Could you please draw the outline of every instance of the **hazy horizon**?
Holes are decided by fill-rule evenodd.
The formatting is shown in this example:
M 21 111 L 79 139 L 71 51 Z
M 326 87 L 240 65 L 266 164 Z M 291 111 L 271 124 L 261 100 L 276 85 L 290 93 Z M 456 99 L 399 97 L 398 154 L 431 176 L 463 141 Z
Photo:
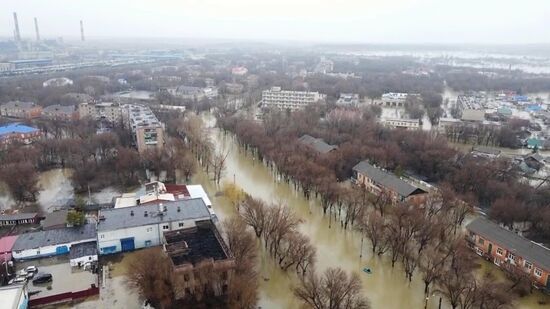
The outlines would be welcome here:
M 21 36 L 28 39 L 34 39 L 34 16 L 38 19 L 42 38 L 62 37 L 74 40 L 80 36 L 79 20 L 84 20 L 85 35 L 90 39 L 144 38 L 159 39 L 183 38 L 188 39 L 264 41 L 295 41 L 313 43 L 358 44 L 477 44 L 488 45 L 549 44 L 550 14 L 550 1 L 538 0 L 529 0 L 514 4 L 493 0 L 478 1 L 396 0 L 372 1 L 344 0 L 337 3 L 308 0 L 295 1 L 287 0 L 267 0 L 263 1 L 243 0 L 224 1 L 214 0 L 194 0 L 184 1 L 162 0 L 153 2 L 144 0 L 130 1 L 85 0 L 81 1 L 57 0 L 47 1 L 31 0 L 25 1 L 5 0 L 0 18 L 0 37 L 13 37 L 14 26 L 12 13 L 17 11 Z

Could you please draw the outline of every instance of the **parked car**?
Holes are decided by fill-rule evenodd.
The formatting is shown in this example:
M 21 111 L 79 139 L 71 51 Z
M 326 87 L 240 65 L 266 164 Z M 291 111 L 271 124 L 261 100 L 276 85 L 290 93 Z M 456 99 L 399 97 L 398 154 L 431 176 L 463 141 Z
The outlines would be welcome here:
M 25 269 L 27 273 L 33 272 L 31 273 L 36 273 L 38 272 L 38 268 L 35 266 L 27 266 L 29 267 L 25 267 L 27 268 Z
M 8 283 L 8 285 L 23 283 L 25 283 L 27 280 L 27 278 L 23 276 L 19 276 L 15 278 L 10 280 Z
M 35 274 L 34 272 L 28 272 L 26 276 L 24 277 L 28 280 L 29 280 L 33 278 Z
M 36 275 L 32 282 L 34 283 L 32 284 L 38 284 L 50 282 L 53 280 L 52 275 L 48 273 L 40 273 Z

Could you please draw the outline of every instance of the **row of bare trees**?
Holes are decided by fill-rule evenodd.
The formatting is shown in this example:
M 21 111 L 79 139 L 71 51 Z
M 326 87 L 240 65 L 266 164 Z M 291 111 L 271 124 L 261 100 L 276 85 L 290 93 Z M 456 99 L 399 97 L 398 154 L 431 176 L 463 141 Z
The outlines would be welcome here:
M 345 111 L 340 110 L 326 111 L 310 108 L 305 111 L 294 112 L 289 115 L 274 111 L 266 114 L 262 125 L 243 116 L 222 116 L 217 123 L 222 129 L 233 132 L 244 149 L 255 155 L 277 174 L 278 178 L 293 185 L 303 193 L 306 198 L 316 195 L 320 197 L 324 211 L 332 211 L 334 207 L 344 207 L 344 198 L 347 194 L 338 183 L 352 176 L 352 167 L 360 161 L 366 159 L 401 176 L 405 172 L 421 175 L 441 186 L 447 184 L 466 202 L 490 209 L 500 200 L 518 201 L 508 206 L 512 211 L 488 211 L 492 218 L 501 223 L 526 222 L 532 223 L 528 234 L 532 239 L 543 242 L 550 242 L 550 223 L 547 219 L 550 215 L 550 205 L 547 201 L 550 196 L 550 184 L 535 189 L 522 181 L 507 160 L 483 160 L 461 153 L 449 146 L 444 138 L 426 133 L 387 129 L 379 126 L 368 112 L 359 110 Z M 322 138 L 328 143 L 338 145 L 338 149 L 327 154 L 321 155 L 299 143 L 297 139 L 302 133 Z M 352 211 L 346 222 L 350 223 L 354 212 Z M 326 117 L 324 121 L 320 121 L 321 112 Z M 507 213 L 515 214 L 512 219 Z
M 383 212 L 370 204 L 361 215 L 357 229 L 370 241 L 372 254 L 380 255 L 384 254 L 390 257 L 392 268 L 400 261 L 406 277 L 410 282 L 415 274 L 420 275 L 424 284 L 424 292 L 427 298 L 433 291 L 443 295 L 454 308 L 510 308 L 516 296 L 526 294 L 530 287 L 528 276 L 522 271 L 511 270 L 510 282 L 501 282 L 487 275 L 480 279 L 474 275 L 477 267 L 472 250 L 468 247 L 460 228 L 464 219 L 471 211 L 471 207 L 455 197 L 451 190 L 442 190 L 441 192 L 432 194 L 426 204 L 422 207 L 405 203 L 391 207 Z
M 240 207 L 240 214 L 244 222 L 248 225 L 253 228 L 255 235 L 262 240 L 266 250 L 274 259 L 278 264 L 282 270 L 286 271 L 292 268 L 300 275 L 304 276 L 310 267 L 314 265 L 316 258 L 315 256 L 316 252 L 308 237 L 299 232 L 297 229 L 301 221 L 297 218 L 289 208 L 281 204 L 268 206 L 263 201 L 247 196 Z

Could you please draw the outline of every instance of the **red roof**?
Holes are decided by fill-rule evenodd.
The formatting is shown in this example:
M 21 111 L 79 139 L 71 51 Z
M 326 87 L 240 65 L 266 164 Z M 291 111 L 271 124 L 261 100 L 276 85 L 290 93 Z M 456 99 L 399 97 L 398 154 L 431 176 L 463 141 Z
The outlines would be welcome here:
M 187 189 L 186 185 L 174 184 L 165 184 L 165 186 L 167 193 L 169 193 L 173 194 L 176 200 L 186 197 L 190 197 L 190 194 Z
M 18 236 L 14 235 L 15 236 L 7 236 L 0 238 L 0 260 L 2 263 L 6 257 L 8 259 L 6 260 L 11 260 L 11 251 L 14 244 Z

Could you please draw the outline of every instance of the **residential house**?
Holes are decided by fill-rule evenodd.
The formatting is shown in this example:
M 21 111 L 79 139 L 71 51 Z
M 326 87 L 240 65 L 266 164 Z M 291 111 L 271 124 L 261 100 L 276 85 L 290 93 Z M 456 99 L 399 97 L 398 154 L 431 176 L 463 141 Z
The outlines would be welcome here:
M 466 228 L 468 232 L 467 239 L 471 247 L 479 255 L 491 261 L 496 265 L 502 268 L 510 270 L 513 267 L 518 268 L 529 274 L 534 285 L 540 288 L 550 288 L 550 282 L 549 278 L 550 272 L 550 249 L 527 239 L 484 218 L 478 217 L 468 224 Z
M 0 105 L 0 115 L 7 117 L 17 118 L 24 119 L 33 119 L 41 116 L 42 112 L 42 107 L 32 102 L 11 101 Z
M 105 120 L 112 123 L 117 123 L 121 121 L 122 117 L 122 111 L 120 105 L 116 103 L 108 102 L 97 103 L 95 104 L 85 102 L 78 105 L 78 110 L 79 118 L 84 118 L 88 117 L 95 120 Z
M 163 243 L 165 251 L 173 265 L 177 285 L 181 287 L 176 295 L 176 299 L 183 299 L 194 294 L 196 289 L 203 290 L 207 284 L 216 296 L 226 295 L 228 291 L 228 284 L 231 278 L 235 265 L 234 259 L 226 244 L 213 223 L 209 221 L 198 221 L 196 226 L 167 232 L 163 232 Z M 208 273 L 206 281 L 204 273 Z
M 410 202 L 416 204 L 421 204 L 425 202 L 429 193 L 420 187 L 408 182 L 401 178 L 385 170 L 379 168 L 370 164 L 366 161 L 362 161 L 353 167 L 353 179 L 355 183 L 365 188 L 369 191 L 374 194 L 386 193 L 394 203 L 403 202 Z
M 321 154 L 326 154 L 338 148 L 337 146 L 328 144 L 322 139 L 318 138 L 315 138 L 311 136 L 306 134 L 299 138 L 298 141 L 302 144 L 303 144 L 317 152 Z
M 136 249 L 161 245 L 162 243 L 162 233 L 165 232 L 195 226 L 197 221 L 207 220 L 211 220 L 211 215 L 207 207 L 202 198 L 196 198 L 187 200 L 169 201 L 155 205 L 145 205 L 99 210 L 98 235 L 98 240 L 99 254 L 102 255 L 130 251 Z
M 70 227 L 20 234 L 17 239 L 12 249 L 12 255 L 15 260 L 19 260 L 39 258 L 60 255 L 68 254 L 72 246 L 80 243 L 91 242 L 95 242 L 97 237 L 96 228 L 96 224 L 91 222 L 79 227 Z
M 7 226 L 27 224 L 34 224 L 38 223 L 39 219 L 38 214 L 36 213 L 17 213 L 15 214 L 6 214 L 0 215 L 0 226 Z

